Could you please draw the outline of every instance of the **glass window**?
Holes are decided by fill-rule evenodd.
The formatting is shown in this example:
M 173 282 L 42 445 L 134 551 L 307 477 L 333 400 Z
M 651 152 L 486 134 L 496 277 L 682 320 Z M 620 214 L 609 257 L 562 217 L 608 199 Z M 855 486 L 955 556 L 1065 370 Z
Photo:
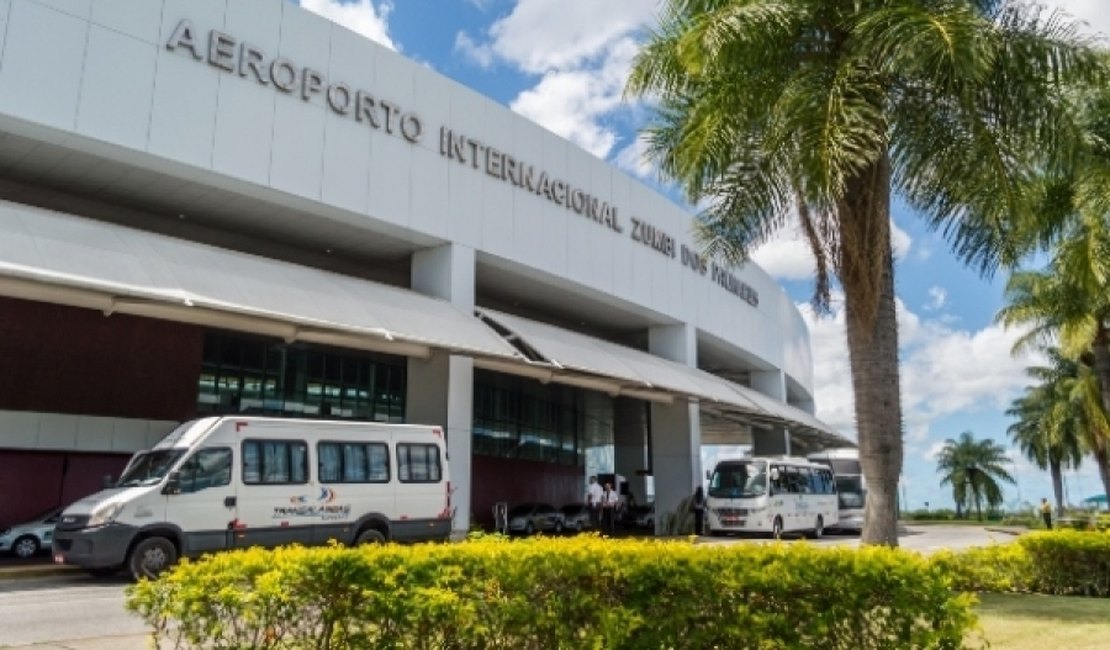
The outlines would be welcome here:
M 441 481 L 441 465 L 439 449 L 436 445 L 429 444 L 402 443 L 397 445 L 398 467 L 398 477 L 401 482 L 418 483 L 435 483 Z
M 327 483 L 383 483 L 389 481 L 389 460 L 387 446 L 383 443 L 356 443 L 322 442 L 317 445 L 320 481 Z
M 254 413 L 276 415 L 313 416 L 341 419 L 404 421 L 406 365 L 403 357 L 299 344 L 291 345 L 258 337 L 213 330 L 206 332 L 201 370 L 198 380 L 197 411 L 203 414 Z
M 302 484 L 307 482 L 307 444 L 302 441 L 247 440 L 243 442 L 243 481 L 247 484 Z
M 199 450 L 182 465 L 179 471 L 180 481 L 180 492 L 185 493 L 191 493 L 213 487 L 230 485 L 232 464 L 232 450 L 228 448 L 209 448 Z

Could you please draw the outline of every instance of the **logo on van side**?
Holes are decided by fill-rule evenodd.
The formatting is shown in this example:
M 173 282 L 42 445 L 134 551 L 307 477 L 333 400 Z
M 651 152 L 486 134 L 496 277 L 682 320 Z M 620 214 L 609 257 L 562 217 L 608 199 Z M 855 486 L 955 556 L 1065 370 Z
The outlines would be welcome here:
M 318 518 L 322 520 L 341 520 L 349 518 L 351 506 L 333 503 L 338 496 L 334 489 L 324 487 L 315 499 L 316 503 L 312 503 L 313 499 L 311 495 L 296 495 L 289 497 L 290 506 L 278 506 L 274 508 L 273 519 L 282 519 L 291 517 L 310 518 Z

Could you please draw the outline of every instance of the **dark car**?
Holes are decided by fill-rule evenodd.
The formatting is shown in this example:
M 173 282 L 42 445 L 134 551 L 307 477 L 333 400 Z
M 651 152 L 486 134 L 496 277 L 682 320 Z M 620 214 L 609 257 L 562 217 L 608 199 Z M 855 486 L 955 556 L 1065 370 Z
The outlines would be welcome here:
M 514 506 L 508 513 L 508 528 L 510 533 L 529 535 L 539 532 L 546 532 L 561 533 L 565 526 L 563 515 L 550 504 L 529 502 Z
M 579 532 L 591 527 L 590 515 L 590 511 L 588 507 L 585 503 L 577 502 L 564 505 L 560 510 L 564 519 L 564 525 L 567 530 Z

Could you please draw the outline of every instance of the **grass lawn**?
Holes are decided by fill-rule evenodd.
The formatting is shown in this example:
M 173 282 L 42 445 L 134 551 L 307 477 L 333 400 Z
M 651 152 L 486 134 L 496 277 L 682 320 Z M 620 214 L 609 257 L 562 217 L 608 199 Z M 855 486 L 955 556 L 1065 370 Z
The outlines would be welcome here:
M 979 615 L 982 634 L 989 643 L 992 650 L 1050 650 L 1063 647 L 1068 650 L 1105 649 L 1110 647 L 1110 599 L 1096 598 L 985 593 L 979 596 L 980 602 L 976 609 Z

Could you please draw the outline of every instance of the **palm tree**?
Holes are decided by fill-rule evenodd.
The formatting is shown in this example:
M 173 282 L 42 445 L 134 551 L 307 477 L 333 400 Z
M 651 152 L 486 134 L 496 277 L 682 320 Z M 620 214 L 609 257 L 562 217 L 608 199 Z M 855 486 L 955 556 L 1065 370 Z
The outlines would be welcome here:
M 961 432 L 958 440 L 947 439 L 938 456 L 938 472 L 942 474 L 941 485 L 952 484 L 958 516 L 969 500 L 974 503 L 978 520 L 982 520 L 982 504 L 985 500 L 990 509 L 1003 503 L 1002 489 L 997 481 L 1016 482 L 1004 466 L 1013 463 L 1005 454 L 1005 448 L 990 439 L 976 440 L 970 431 Z
M 1110 492 L 1110 426 L 1106 420 L 1110 409 L 1110 191 L 1110 121 L 1110 89 L 1103 88 L 1078 94 L 1076 103 L 1081 109 L 1081 126 L 1085 146 L 1078 149 L 1074 164 L 1064 169 L 1068 172 L 1045 184 L 1052 187 L 1047 192 L 1067 199 L 1053 205 L 1051 209 L 1064 211 L 1067 218 L 1058 222 L 1063 226 L 1051 232 L 1053 247 L 1049 264 L 1044 271 L 1016 271 L 1007 282 L 1006 304 L 995 319 L 1008 326 L 1026 326 L 1030 328 L 1014 345 L 1015 353 L 1036 344 L 1050 344 L 1058 340 L 1063 357 L 1081 364 L 1071 372 L 1074 396 L 1086 419 L 1087 442 L 1095 458 L 1105 488 Z
M 1077 365 L 1062 356 L 1057 349 L 1051 348 L 1046 351 L 1052 362 L 1052 366 L 1027 368 L 1027 372 L 1041 383 L 1026 387 L 1025 393 L 1014 401 L 1006 414 L 1017 419 L 1006 430 L 1024 455 L 1039 468 L 1050 472 L 1058 516 L 1063 513 L 1063 469 L 1078 467 L 1088 447 L 1088 419 L 1083 400 L 1076 400 Z
M 816 260 L 814 306 L 827 311 L 833 275 L 843 288 L 861 465 L 869 487 L 863 543 L 897 545 L 897 487 L 903 459 L 902 426 L 890 219 L 892 190 L 950 238 L 959 256 L 987 271 L 1015 259 L 1030 224 L 1038 220 L 1026 181 L 1033 170 L 1055 170 L 1055 154 L 1074 150 L 1069 104 L 1058 100 L 1060 83 L 1096 82 L 1103 72 L 1094 47 L 1078 39 L 1067 21 L 999 0 L 668 0 L 659 27 L 636 57 L 626 92 L 658 101 L 655 125 L 647 130 L 650 151 L 664 175 L 677 180 L 690 201 L 710 205 L 700 217 L 699 235 L 708 253 L 737 262 L 796 215 Z

